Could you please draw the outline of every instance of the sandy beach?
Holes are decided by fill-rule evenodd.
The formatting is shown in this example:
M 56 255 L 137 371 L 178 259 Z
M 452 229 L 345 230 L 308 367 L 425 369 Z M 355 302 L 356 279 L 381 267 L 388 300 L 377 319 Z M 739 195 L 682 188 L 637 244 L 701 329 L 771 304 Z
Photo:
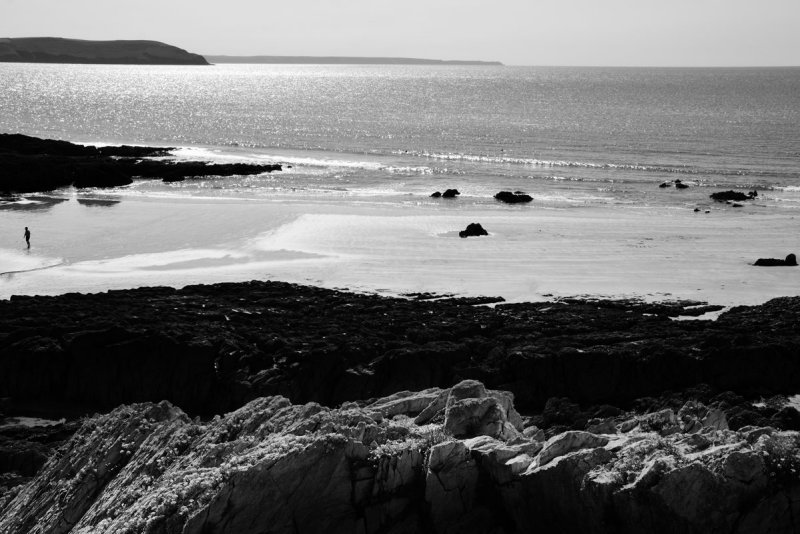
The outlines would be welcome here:
M 570 296 L 637 298 L 651 301 L 685 299 L 728 305 L 763 303 L 771 297 L 797 295 L 800 271 L 792 268 L 758 268 L 751 265 L 759 257 L 784 257 L 793 247 L 800 220 L 756 206 L 734 209 L 722 204 L 707 213 L 675 208 L 593 208 L 543 209 L 532 206 L 512 206 L 502 209 L 438 209 L 422 197 L 418 205 L 386 205 L 378 199 L 367 202 L 327 202 L 247 200 L 138 198 L 74 194 L 57 201 L 39 196 L 0 211 L 5 231 L 1 237 L 0 296 L 88 292 L 156 285 L 174 286 L 225 281 L 278 280 L 393 295 L 416 292 L 444 293 L 465 296 L 501 296 L 509 301 L 533 301 Z M 457 234 L 471 222 L 480 222 L 491 235 L 462 239 Z M 25 249 L 21 231 L 27 224 L 33 233 L 31 250 Z

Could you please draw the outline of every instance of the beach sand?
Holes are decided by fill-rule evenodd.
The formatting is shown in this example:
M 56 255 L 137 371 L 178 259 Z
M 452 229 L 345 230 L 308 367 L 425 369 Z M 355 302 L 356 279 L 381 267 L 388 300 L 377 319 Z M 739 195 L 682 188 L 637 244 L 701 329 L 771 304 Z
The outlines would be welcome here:
M 510 206 L 504 209 L 439 209 L 423 202 L 401 206 L 382 202 L 295 201 L 89 197 L 76 195 L 48 206 L 30 204 L 0 211 L 4 231 L 0 239 L 0 299 L 16 294 L 57 294 L 160 285 L 174 286 L 225 281 L 276 280 L 387 294 L 430 292 L 468 296 L 501 296 L 510 301 L 531 301 L 570 296 L 591 296 L 656 300 L 693 299 L 721 305 L 760 304 L 773 297 L 796 295 L 800 286 L 800 268 L 758 268 L 751 265 L 759 257 L 782 257 L 793 251 L 800 220 L 756 206 L 734 209 L 721 205 L 707 213 L 675 208 L 599 207 L 544 209 L 528 206 Z M 482 223 L 490 236 L 461 239 L 457 233 L 472 222 Z M 25 250 L 22 229 L 28 225 L 33 233 L 31 251 Z

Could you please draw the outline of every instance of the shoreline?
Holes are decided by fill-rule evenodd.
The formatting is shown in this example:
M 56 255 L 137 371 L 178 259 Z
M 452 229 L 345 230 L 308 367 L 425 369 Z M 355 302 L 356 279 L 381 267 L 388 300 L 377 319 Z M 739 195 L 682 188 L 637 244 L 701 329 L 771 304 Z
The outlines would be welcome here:
M 771 298 L 796 295 L 800 282 L 800 270 L 791 267 L 765 268 L 752 266 L 758 257 L 782 257 L 793 250 L 783 215 L 716 212 L 713 217 L 682 210 L 579 208 L 567 210 L 453 208 L 439 211 L 437 205 L 387 206 L 382 203 L 262 199 L 192 199 L 74 194 L 37 209 L 0 210 L 7 226 L 32 227 L 32 250 L 20 250 L 20 236 L 0 235 L 4 261 L 0 271 L 24 271 L 52 265 L 50 269 L 0 278 L 0 296 L 86 292 L 164 285 L 179 287 L 192 284 L 270 279 L 383 294 L 421 293 L 453 293 L 463 296 L 501 296 L 510 302 L 524 302 L 552 297 L 638 298 L 649 301 L 694 300 L 728 306 L 762 304 Z M 461 240 L 456 234 L 470 222 L 481 222 L 491 235 Z M 103 203 L 88 197 L 103 197 Z

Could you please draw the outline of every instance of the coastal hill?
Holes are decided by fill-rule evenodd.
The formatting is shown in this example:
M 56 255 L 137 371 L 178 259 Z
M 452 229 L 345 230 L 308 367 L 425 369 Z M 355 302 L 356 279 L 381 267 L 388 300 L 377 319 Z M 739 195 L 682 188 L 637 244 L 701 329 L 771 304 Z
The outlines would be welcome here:
M 208 65 L 207 61 L 201 56 L 167 44 L 156 41 L 134 40 L 96 41 L 48 37 L 32 37 L 30 38 L 0 38 L 0 62 L 67 63 L 94 64 L 151 64 L 174 65 Z
M 204 55 L 210 63 L 242 63 L 265 64 L 367 64 L 414 65 L 473 65 L 502 66 L 502 62 L 494 61 L 448 60 L 395 57 L 359 57 L 337 56 L 237 56 L 215 55 Z

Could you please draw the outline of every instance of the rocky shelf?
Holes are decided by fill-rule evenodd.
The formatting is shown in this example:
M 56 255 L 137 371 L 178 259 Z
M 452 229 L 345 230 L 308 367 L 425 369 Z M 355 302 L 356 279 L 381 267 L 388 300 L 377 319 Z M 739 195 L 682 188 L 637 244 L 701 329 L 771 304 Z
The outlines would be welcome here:
M 454 532 L 458 531 L 625 532 L 790 531 L 800 509 L 800 414 L 787 399 L 800 391 L 800 298 L 777 298 L 760 306 L 731 308 L 714 320 L 674 320 L 721 308 L 694 302 L 651 304 L 633 301 L 563 299 L 550 302 L 481 306 L 471 299 L 389 298 L 274 282 L 253 282 L 40 297 L 14 297 L 0 304 L 0 410 L 6 414 L 68 419 L 45 429 L 0 425 L 0 532 L 93 532 L 263 532 L 268 524 L 277 532 Z M 77 421 L 76 413 L 105 413 Z
M 173 182 L 195 177 L 262 174 L 282 170 L 281 164 L 213 164 L 202 161 L 172 161 L 168 159 L 171 148 L 138 146 L 110 146 L 98 147 L 79 145 L 64 141 L 43 139 L 17 134 L 0 134 L 0 191 L 7 194 L 49 191 L 70 186 L 81 188 L 94 187 L 112 187 L 128 185 L 136 178 L 151 179 L 160 179 L 166 182 Z

